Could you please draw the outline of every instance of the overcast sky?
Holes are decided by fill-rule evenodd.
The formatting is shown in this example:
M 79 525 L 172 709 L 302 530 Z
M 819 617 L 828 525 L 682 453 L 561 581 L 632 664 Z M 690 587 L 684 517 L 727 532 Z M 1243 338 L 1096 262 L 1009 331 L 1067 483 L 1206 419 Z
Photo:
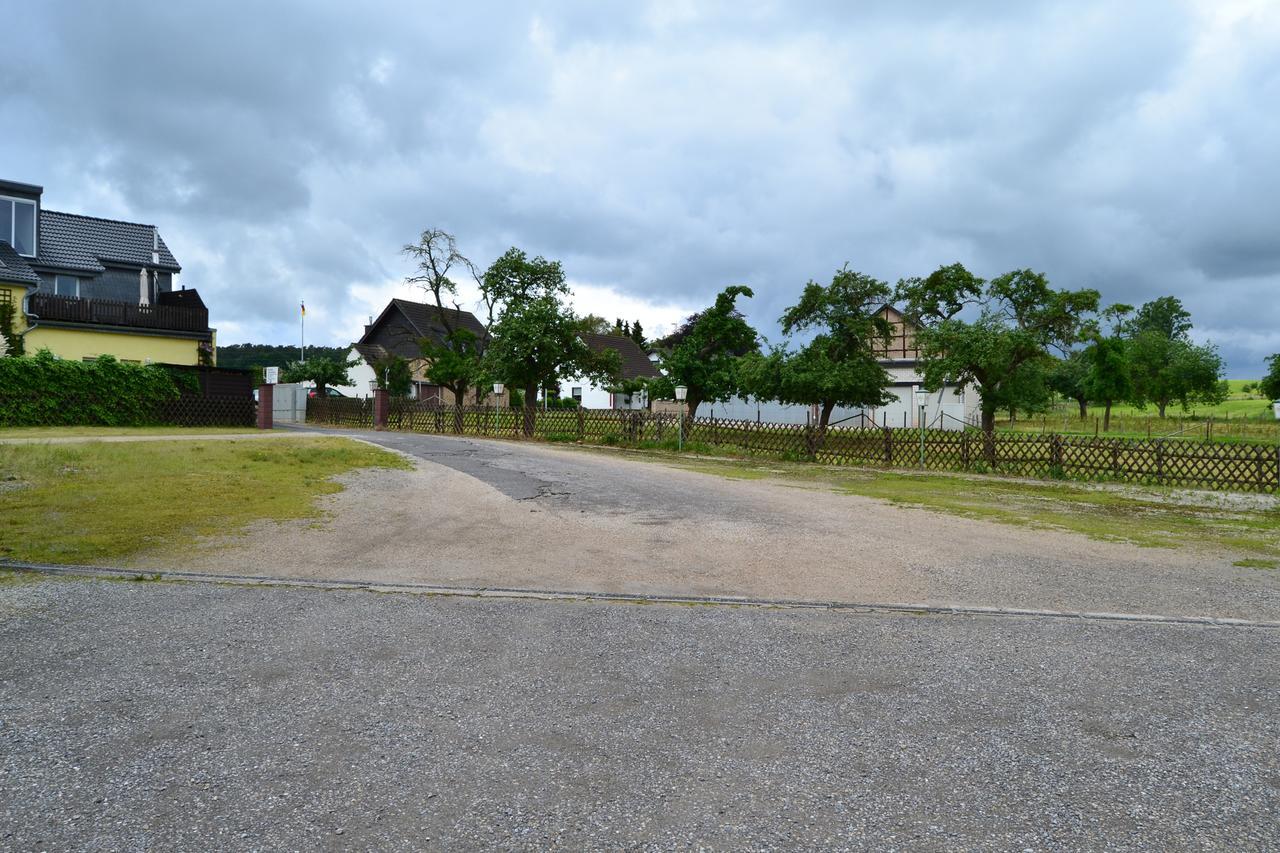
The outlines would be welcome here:
M 824 280 L 842 263 L 891 282 L 958 260 L 987 278 L 1020 266 L 1045 271 L 1057 287 L 1098 287 L 1108 303 L 1177 294 L 1193 312 L 1197 337 L 1217 342 L 1234 377 L 1260 376 L 1263 356 L 1280 350 L 1280 2 L 1255 1 L 869 2 L 387 3 L 42 0 L 4 5 L 5 50 L 0 55 L 0 177 L 42 184 L 48 208 L 155 223 L 208 305 L 221 342 L 297 342 L 298 302 L 306 299 L 310 342 L 345 345 L 391 295 L 412 296 L 399 248 L 426 227 L 445 227 L 481 265 L 512 244 L 564 262 L 580 310 L 642 319 L 649 332 L 669 328 L 728 284 L 751 284 L 750 320 L 776 341 L 776 318 L 809 278 Z

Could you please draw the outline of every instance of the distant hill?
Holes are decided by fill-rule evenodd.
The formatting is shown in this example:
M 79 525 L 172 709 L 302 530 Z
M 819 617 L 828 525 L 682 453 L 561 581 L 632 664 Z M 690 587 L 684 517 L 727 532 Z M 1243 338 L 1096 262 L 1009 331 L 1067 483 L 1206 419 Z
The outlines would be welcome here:
M 282 367 L 299 359 L 299 348 L 295 345 L 237 344 L 217 347 L 217 363 L 219 367 L 234 368 L 247 368 L 275 366 Z M 327 357 L 336 360 L 343 360 L 349 351 L 349 347 L 337 347 L 307 346 L 306 353 L 308 359 L 315 357 Z

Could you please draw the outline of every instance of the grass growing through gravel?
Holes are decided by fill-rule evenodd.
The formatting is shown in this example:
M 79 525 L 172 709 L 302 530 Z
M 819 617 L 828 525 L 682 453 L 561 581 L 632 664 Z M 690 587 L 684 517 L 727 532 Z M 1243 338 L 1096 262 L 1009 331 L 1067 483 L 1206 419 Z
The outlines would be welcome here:
M 894 472 L 769 461 L 707 459 L 631 452 L 628 456 L 733 479 L 764 480 L 873 498 L 903 506 L 916 507 L 999 523 L 1071 531 L 1104 541 L 1125 542 L 1147 547 L 1195 546 L 1250 555 L 1236 565 L 1274 569 L 1280 556 L 1280 500 L 1270 496 L 1211 493 L 1129 486 L 1097 486 L 1068 482 L 1040 482 L 959 474 Z
M 0 559 L 77 564 L 119 561 L 146 551 L 177 552 L 192 545 L 199 537 L 231 533 L 258 519 L 287 520 L 318 516 L 317 497 L 342 490 L 333 476 L 365 467 L 409 468 L 412 464 L 398 455 L 342 438 L 116 443 L 0 445 Z

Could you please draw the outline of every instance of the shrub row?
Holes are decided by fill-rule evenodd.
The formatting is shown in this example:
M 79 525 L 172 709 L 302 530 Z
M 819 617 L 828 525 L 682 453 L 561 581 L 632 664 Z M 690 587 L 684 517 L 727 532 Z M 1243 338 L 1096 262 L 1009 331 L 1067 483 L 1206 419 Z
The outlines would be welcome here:
M 181 392 L 199 390 L 195 377 L 172 373 L 164 367 L 125 364 L 108 355 L 86 362 L 55 359 L 47 350 L 28 358 L 0 357 L 0 426 L 56 426 L 69 425 L 139 426 L 161 423 L 164 404 L 179 397 Z

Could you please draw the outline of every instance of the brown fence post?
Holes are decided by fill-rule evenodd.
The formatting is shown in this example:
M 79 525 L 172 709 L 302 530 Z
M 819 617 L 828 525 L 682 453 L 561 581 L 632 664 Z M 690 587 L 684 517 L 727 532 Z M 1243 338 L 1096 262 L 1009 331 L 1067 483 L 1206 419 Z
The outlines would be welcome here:
M 884 461 L 887 466 L 892 466 L 893 460 L 893 444 L 892 429 L 887 426 L 884 429 Z
M 585 414 L 581 406 L 577 406 L 576 409 L 578 436 L 578 441 L 585 441 Z
M 968 470 L 970 466 L 970 441 L 968 431 L 964 430 L 961 434 L 961 448 L 962 466 L 964 470 Z
M 386 389 L 379 388 L 374 390 L 373 403 L 373 425 L 375 430 L 385 430 L 387 425 L 389 412 L 389 395 Z
M 1063 462 L 1062 437 L 1056 433 L 1051 435 L 1050 456 L 1050 467 L 1060 472 L 1063 466 Z
M 269 384 L 259 386 L 258 395 L 258 404 L 256 422 L 256 428 L 267 430 L 273 429 L 273 385 Z

